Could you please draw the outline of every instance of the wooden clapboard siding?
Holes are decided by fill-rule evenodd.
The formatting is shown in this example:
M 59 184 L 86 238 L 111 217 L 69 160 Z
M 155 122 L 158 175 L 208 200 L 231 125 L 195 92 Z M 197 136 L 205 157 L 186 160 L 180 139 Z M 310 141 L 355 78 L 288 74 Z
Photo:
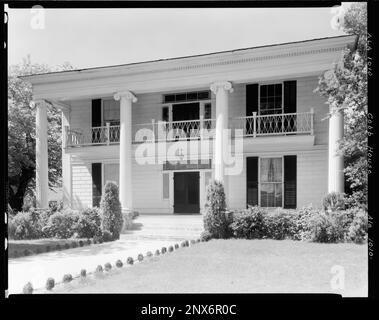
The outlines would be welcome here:
M 320 208 L 322 199 L 327 192 L 328 170 L 328 158 L 327 149 L 321 150 L 299 153 L 297 155 L 297 206 L 300 207 L 311 204 Z
M 310 76 L 308 77 L 299 78 L 297 82 L 297 112 L 308 112 L 312 106 L 315 112 L 314 123 L 315 145 L 324 145 L 328 143 L 328 119 L 322 121 L 323 118 L 325 118 L 328 112 L 328 105 L 324 103 L 327 101 L 317 93 L 312 92 L 317 88 L 318 82 L 318 76 Z
M 88 207 L 92 207 L 92 182 L 91 167 L 91 163 L 87 163 L 76 160 L 71 166 L 72 180 L 72 209 L 82 209 Z

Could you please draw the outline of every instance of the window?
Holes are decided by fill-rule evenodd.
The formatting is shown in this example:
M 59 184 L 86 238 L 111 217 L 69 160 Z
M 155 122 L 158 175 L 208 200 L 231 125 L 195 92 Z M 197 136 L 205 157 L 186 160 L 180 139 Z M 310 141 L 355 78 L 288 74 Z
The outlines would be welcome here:
M 120 106 L 118 102 L 114 100 L 108 99 L 110 100 L 103 100 L 103 125 L 106 125 L 107 122 L 109 122 L 111 126 L 114 125 L 119 125 L 120 123 Z
M 282 158 L 260 158 L 260 202 L 262 207 L 282 207 L 283 181 L 283 163 Z
M 198 91 L 200 92 L 194 91 L 196 92 L 188 92 L 172 94 L 164 95 L 163 100 L 164 103 L 170 103 L 181 102 L 190 101 L 209 100 L 210 98 L 210 91 Z
M 270 114 L 278 114 L 283 113 L 283 96 L 282 83 L 277 84 L 261 85 L 260 86 L 259 110 L 261 115 Z
M 163 199 L 169 199 L 169 181 L 170 183 L 169 175 L 170 177 L 169 173 L 163 173 Z
M 119 187 L 119 164 L 104 164 L 104 186 L 105 186 L 107 182 L 113 182 L 117 184 Z

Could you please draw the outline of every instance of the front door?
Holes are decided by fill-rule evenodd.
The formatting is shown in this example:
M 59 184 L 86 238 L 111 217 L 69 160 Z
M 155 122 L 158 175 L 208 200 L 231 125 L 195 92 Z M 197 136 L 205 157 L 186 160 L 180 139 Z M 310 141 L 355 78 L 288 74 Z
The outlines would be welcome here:
M 179 214 L 200 213 L 199 194 L 199 172 L 174 172 L 174 213 Z

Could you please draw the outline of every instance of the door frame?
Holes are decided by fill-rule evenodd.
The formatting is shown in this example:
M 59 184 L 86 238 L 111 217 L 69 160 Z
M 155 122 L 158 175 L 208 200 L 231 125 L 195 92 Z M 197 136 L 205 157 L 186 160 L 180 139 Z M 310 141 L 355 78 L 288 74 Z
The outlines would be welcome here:
M 172 204 L 173 214 L 180 215 L 197 214 L 201 214 L 201 183 L 205 181 L 202 178 L 203 175 L 201 170 L 198 170 L 194 169 L 192 170 L 173 170 L 172 173 L 172 191 L 173 189 L 172 196 Z M 199 178 L 198 181 L 198 191 L 199 195 L 198 196 L 198 200 L 199 212 L 195 213 L 196 212 L 188 213 L 181 213 L 175 212 L 175 174 L 177 173 L 184 173 L 182 174 L 189 173 L 198 173 Z

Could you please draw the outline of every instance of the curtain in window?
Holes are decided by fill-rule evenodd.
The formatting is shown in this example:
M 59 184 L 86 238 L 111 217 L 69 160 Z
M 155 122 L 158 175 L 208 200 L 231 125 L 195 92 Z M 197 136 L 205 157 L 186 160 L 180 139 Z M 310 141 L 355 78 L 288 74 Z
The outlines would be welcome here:
M 261 158 L 261 166 L 260 170 L 261 182 L 281 182 L 282 180 L 282 159 L 280 158 Z
M 261 207 L 282 207 L 282 158 L 261 158 L 260 175 L 260 183 Z

